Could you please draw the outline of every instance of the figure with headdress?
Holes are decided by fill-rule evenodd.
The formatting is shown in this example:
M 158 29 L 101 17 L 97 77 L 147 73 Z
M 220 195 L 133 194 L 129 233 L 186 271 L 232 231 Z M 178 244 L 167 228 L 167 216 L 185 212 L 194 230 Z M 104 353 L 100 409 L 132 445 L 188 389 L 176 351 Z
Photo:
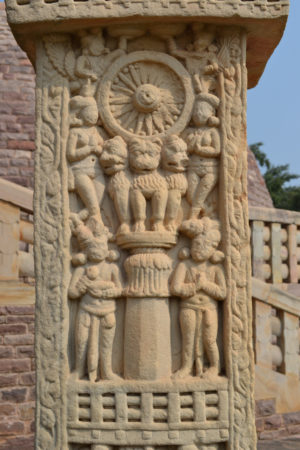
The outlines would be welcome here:
M 97 27 L 86 30 L 80 31 L 79 33 L 82 51 L 81 55 L 76 58 L 75 75 L 81 78 L 89 79 L 93 82 L 97 81 L 102 75 L 107 67 L 117 58 L 125 53 L 125 49 L 121 48 L 111 51 L 107 48 L 105 46 L 102 28 Z
M 95 27 L 87 30 L 80 30 L 77 35 L 80 43 L 78 50 L 74 50 L 74 46 L 70 35 L 65 33 L 55 33 L 47 35 L 44 43 L 46 53 L 52 65 L 59 74 L 68 79 L 70 86 L 70 90 L 73 95 L 78 94 L 83 86 L 85 86 L 89 80 L 93 94 L 94 94 L 98 82 L 109 65 L 119 57 L 125 53 L 127 46 L 127 39 L 124 37 L 120 37 L 118 43 L 118 48 L 111 50 L 105 47 L 105 42 L 103 34 L 103 29 L 99 27 Z
M 191 206 L 190 211 L 190 218 L 199 218 L 200 213 L 205 213 L 205 203 L 209 195 L 213 190 L 217 183 L 219 174 L 219 159 L 221 150 L 220 137 L 218 128 L 220 121 L 217 115 L 217 111 L 220 101 L 218 97 L 205 91 L 203 88 L 199 77 L 195 76 L 198 88 L 198 93 L 196 97 L 192 117 L 193 123 L 195 127 L 187 129 L 185 133 L 188 148 L 188 152 L 191 154 L 188 172 L 188 185 L 187 198 Z
M 103 140 L 100 134 L 97 126 L 98 114 L 98 109 L 95 99 L 91 95 L 87 84 L 82 90 L 81 94 L 71 98 L 69 103 L 70 115 L 70 129 L 67 144 L 67 158 L 70 164 L 69 171 L 69 190 L 74 190 L 78 195 L 91 218 L 92 217 L 99 223 L 103 225 L 100 209 L 105 187 L 105 181 L 98 159 L 102 151 Z
M 188 46 L 188 48 L 183 50 L 177 48 L 176 42 L 173 37 L 168 38 L 167 42 L 170 53 L 174 56 L 185 61 L 186 68 L 192 76 L 196 74 L 202 76 L 204 81 L 207 86 L 207 90 L 213 90 L 215 82 L 212 75 L 218 71 L 218 64 L 217 57 L 218 47 L 215 45 L 216 33 L 215 27 L 211 25 L 206 25 L 198 23 L 191 24 L 194 38 L 193 44 Z
M 184 259 L 177 266 L 171 279 L 171 290 L 172 294 L 181 298 L 180 307 L 180 324 L 182 336 L 182 364 L 180 369 L 175 373 L 174 378 L 183 378 L 193 374 L 194 364 L 196 376 L 214 377 L 220 373 L 220 359 L 217 343 L 218 321 L 218 302 L 224 300 L 226 296 L 226 287 L 223 264 L 224 254 L 218 248 L 221 238 L 219 221 L 206 217 L 196 220 L 188 220 L 183 223 L 181 229 L 192 241 L 189 258 L 186 252 L 181 252 Z M 203 361 L 205 353 L 209 364 L 205 372 Z
M 111 380 L 120 378 L 112 371 L 112 349 L 116 325 L 115 315 L 116 305 L 116 299 L 122 295 L 122 287 L 120 269 L 112 262 L 118 259 L 117 252 L 108 250 L 108 242 L 110 235 L 106 229 L 94 234 L 76 213 L 71 215 L 73 234 L 77 239 L 80 252 L 73 256 L 72 263 L 76 267 L 73 273 L 68 292 L 70 300 L 80 300 L 76 321 L 75 340 L 75 369 L 74 374 L 81 380 L 87 375 L 90 381 L 94 382 L 97 378 Z

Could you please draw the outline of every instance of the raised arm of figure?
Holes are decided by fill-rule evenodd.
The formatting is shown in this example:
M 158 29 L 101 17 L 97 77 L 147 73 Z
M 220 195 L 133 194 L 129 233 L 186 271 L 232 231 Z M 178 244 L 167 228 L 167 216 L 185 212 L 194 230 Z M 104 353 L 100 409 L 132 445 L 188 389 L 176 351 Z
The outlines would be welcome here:
M 215 278 L 214 282 L 207 280 L 205 274 L 200 274 L 199 285 L 200 289 L 204 291 L 208 295 L 216 300 L 221 301 L 225 299 L 226 295 L 226 284 L 225 279 L 224 272 L 223 268 L 217 266 L 214 268 L 215 274 Z
M 86 55 L 82 55 L 78 57 L 76 62 L 75 73 L 78 77 L 83 78 L 91 78 L 92 81 L 96 81 L 97 77 L 93 70 L 89 67 L 88 61 L 88 57 Z
M 77 267 L 74 271 L 71 280 L 68 292 L 68 295 L 70 299 L 76 299 L 82 296 L 86 291 L 86 285 L 80 282 L 83 276 L 85 271 L 84 267 Z
M 67 157 L 70 162 L 80 161 L 81 160 L 90 155 L 93 151 L 93 149 L 89 144 L 78 147 L 78 142 L 79 136 L 77 130 L 71 130 L 69 134 L 69 136 L 67 144 Z
M 186 262 L 180 262 L 176 268 L 173 275 L 170 288 L 171 288 L 171 293 L 174 295 L 181 297 L 186 297 L 186 298 L 190 297 L 195 294 L 196 291 L 194 283 L 186 283 L 185 281 L 188 268 L 186 266 Z
M 215 129 L 212 128 L 209 132 L 210 132 L 211 141 L 211 145 L 203 145 L 203 141 L 201 136 L 195 138 L 194 151 L 194 153 L 199 155 L 199 156 L 215 158 L 219 156 L 220 154 L 221 149 L 219 132 Z
M 116 264 L 112 264 L 112 266 L 111 279 L 115 286 L 114 290 L 115 292 L 115 297 L 119 297 L 122 295 L 123 289 L 122 278 L 121 273 L 117 265 Z

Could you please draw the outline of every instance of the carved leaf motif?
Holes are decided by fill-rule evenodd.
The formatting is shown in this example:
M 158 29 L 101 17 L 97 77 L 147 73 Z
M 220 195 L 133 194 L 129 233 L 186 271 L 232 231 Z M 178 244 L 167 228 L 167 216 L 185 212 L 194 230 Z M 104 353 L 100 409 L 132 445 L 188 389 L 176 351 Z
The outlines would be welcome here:
M 70 37 L 68 35 L 60 34 L 51 34 L 46 36 L 44 40 L 45 50 L 47 55 L 53 66 L 61 76 L 66 77 L 71 75 L 71 79 L 75 78 L 74 77 L 74 68 L 71 45 Z M 67 57 L 66 64 L 65 61 L 66 55 Z

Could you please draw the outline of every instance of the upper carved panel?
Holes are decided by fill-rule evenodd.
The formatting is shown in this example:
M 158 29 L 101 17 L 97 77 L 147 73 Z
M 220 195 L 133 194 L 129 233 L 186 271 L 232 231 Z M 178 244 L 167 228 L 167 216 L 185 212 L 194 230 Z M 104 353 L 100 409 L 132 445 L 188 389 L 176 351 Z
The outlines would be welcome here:
M 218 24 L 229 25 L 238 25 L 244 27 L 248 37 L 247 52 L 248 88 L 254 87 L 257 83 L 264 70 L 266 63 L 281 39 L 284 29 L 289 10 L 289 0 L 157 0 L 152 2 L 148 0 L 87 0 L 83 1 L 71 0 L 6 0 L 8 20 L 14 31 L 16 39 L 20 45 L 27 53 L 33 63 L 36 57 L 35 47 L 36 43 L 35 33 L 51 33 L 55 27 L 56 32 L 74 31 L 78 30 L 78 20 L 84 20 L 85 26 L 94 26 L 97 19 L 102 23 L 102 19 L 117 20 L 124 17 L 134 22 L 138 16 L 150 19 L 153 29 L 157 26 L 168 34 L 170 24 L 158 24 L 168 18 L 195 18 L 199 21 L 205 20 L 205 17 L 216 18 Z M 152 3 L 155 4 L 155 15 L 153 12 Z M 267 25 L 269 34 L 264 33 Z M 246 19 L 257 19 L 250 21 Z

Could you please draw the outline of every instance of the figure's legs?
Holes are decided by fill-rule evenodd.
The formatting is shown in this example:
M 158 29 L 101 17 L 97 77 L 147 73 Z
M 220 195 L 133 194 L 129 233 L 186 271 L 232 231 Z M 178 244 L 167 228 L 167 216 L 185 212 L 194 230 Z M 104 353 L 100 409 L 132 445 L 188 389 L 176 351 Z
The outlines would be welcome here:
M 75 338 L 75 349 L 76 353 L 75 368 L 75 372 L 79 379 L 83 378 L 86 372 L 86 366 L 88 343 L 89 339 L 90 319 L 90 314 L 80 308 L 79 309 L 77 319 Z
M 99 202 L 97 196 L 95 187 L 92 179 L 87 175 L 83 173 L 75 173 L 74 175 L 75 185 L 75 189 L 85 206 L 88 210 L 91 216 L 96 216 L 102 225 L 102 220 L 100 211 Z
M 124 189 L 120 189 L 119 191 L 114 192 L 114 203 L 115 207 L 120 223 L 119 230 L 118 228 L 118 233 L 126 233 L 130 231 L 130 217 L 129 194 L 129 190 L 125 188 Z
M 142 192 L 136 189 L 132 189 L 131 191 L 130 189 L 130 201 L 133 213 L 135 224 L 134 222 L 134 226 L 133 231 L 138 232 L 146 231 L 145 230 L 146 208 L 146 200 Z
M 202 377 L 203 375 L 203 350 L 202 321 L 202 315 L 203 317 L 202 311 L 197 311 L 196 318 L 196 322 L 195 343 L 195 372 L 196 376 Z
M 96 381 L 97 375 L 98 364 L 99 342 L 99 334 L 100 320 L 96 315 L 91 315 L 91 321 L 89 337 L 88 354 L 88 372 L 89 378 L 92 382 Z
M 187 196 L 187 200 L 192 207 L 193 201 L 193 199 L 195 195 L 195 192 L 199 183 L 199 176 L 194 171 L 190 170 L 189 169 L 187 177 L 188 183 Z
M 180 369 L 173 375 L 177 378 L 183 378 L 187 376 L 192 374 L 192 372 L 194 361 L 195 334 L 196 330 L 196 312 L 191 309 L 183 308 L 180 312 L 180 323 L 182 338 L 182 365 Z
M 101 170 L 99 169 L 97 172 L 96 176 L 92 180 L 96 194 L 99 207 L 101 207 L 102 201 L 104 196 L 105 188 L 105 179 L 103 174 Z
M 177 228 L 176 226 L 176 222 L 175 222 L 178 214 L 181 202 L 181 192 L 178 190 L 169 190 L 168 197 L 165 219 L 166 223 L 166 228 L 170 231 L 175 232 Z
M 152 224 L 152 230 L 155 231 L 165 231 L 165 229 L 163 225 L 166 209 L 168 198 L 168 191 L 165 189 L 160 190 L 162 191 L 157 191 L 153 193 L 152 200 L 152 218 L 151 216 Z
M 196 190 L 195 191 L 194 195 L 190 214 L 190 218 L 198 218 L 200 213 L 204 208 L 205 201 L 214 188 L 217 182 L 218 178 L 218 172 L 216 167 L 215 170 L 212 170 L 201 177 Z
M 112 380 L 120 378 L 112 372 L 112 352 L 113 342 L 115 334 L 116 322 L 115 317 L 115 313 L 110 313 L 105 316 L 101 317 L 101 326 L 100 353 L 100 375 L 101 379 Z
M 219 352 L 217 344 L 218 318 L 218 314 L 217 309 L 207 309 L 203 314 L 203 340 L 204 346 L 210 365 L 209 369 L 206 371 L 205 375 L 207 376 L 211 375 L 215 376 L 219 374 L 220 368 Z

